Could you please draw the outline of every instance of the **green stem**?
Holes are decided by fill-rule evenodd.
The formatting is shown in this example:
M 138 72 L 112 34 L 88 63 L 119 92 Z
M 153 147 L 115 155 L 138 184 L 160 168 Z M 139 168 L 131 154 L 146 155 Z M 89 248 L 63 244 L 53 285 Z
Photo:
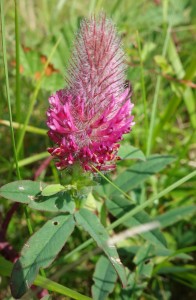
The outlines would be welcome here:
M 72 298 L 72 299 L 83 300 L 92 300 L 92 298 L 83 295 L 70 289 L 63 286 L 53 281 L 42 277 L 43 276 L 38 275 L 35 280 L 34 283 L 35 285 L 49 290 Z M 6 260 L 3 258 L 5 268 L 1 268 L 0 271 L 0 275 L 8 277 L 10 277 L 13 268 L 13 264 L 10 261 Z M 2 258 L 1 255 L 0 258 Z
M 24 208 L 24 212 L 27 223 L 28 229 L 29 230 L 29 234 L 32 235 L 33 233 L 33 228 L 32 227 L 30 218 L 27 206 L 25 204 Z
M 47 152 L 42 152 L 38 154 L 36 154 L 34 155 L 23 159 L 18 161 L 18 166 L 21 167 L 26 166 L 35 162 L 39 160 L 41 160 L 50 156 L 51 155 Z M 2 168 L 0 170 L 0 174 L 8 171 L 9 169 L 9 165 L 8 167 Z M 16 167 L 15 163 L 13 166 L 13 169 L 17 168 Z
M 20 72 L 20 39 L 19 26 L 18 7 L 18 0 L 15 0 L 15 46 L 16 64 L 16 119 L 20 124 L 21 116 L 21 102 L 20 104 L 21 96 L 20 98 L 21 91 Z
M 109 183 L 117 190 L 125 196 L 128 200 L 132 201 L 131 197 L 120 188 L 107 178 L 103 173 L 98 170 L 95 166 L 91 165 L 91 167 L 95 170 L 96 170 L 97 173 L 101 175 L 102 179 L 103 178 Z
M 4 15 L 4 2 L 3 0 L 0 2 L 1 16 L 1 27 L 2 39 L 1 37 L 2 42 L 3 56 L 3 61 L 5 74 L 6 88 L 7 100 L 8 106 L 9 120 L 10 124 L 11 138 L 14 155 L 14 157 L 16 168 L 17 176 L 19 180 L 20 178 L 20 171 L 19 169 L 17 156 L 15 139 L 13 127 L 12 122 L 12 113 L 10 96 L 9 83 L 8 75 L 7 58 L 6 45 L 5 34 Z
M 196 176 L 196 170 L 179 180 L 162 191 L 156 195 L 152 196 L 150 199 L 136 207 L 129 212 L 124 215 L 106 228 L 109 229 L 107 230 L 116 228 L 117 226 L 123 223 L 131 217 L 135 215 L 141 211 L 145 208 L 154 203 L 154 201 L 159 199 L 167 194 L 178 187 L 179 186 L 193 177 Z
M 5 34 L 4 15 L 4 2 L 3 0 L 0 2 L 1 20 L 2 42 L 3 54 L 3 59 L 5 75 L 6 83 L 6 90 L 8 107 L 9 115 L 10 126 L 12 145 L 14 154 L 14 158 L 16 169 L 17 177 L 19 181 L 21 178 L 18 162 L 17 155 L 15 139 L 12 121 L 12 112 L 10 96 L 9 81 L 8 75 L 7 58 L 6 45 Z M 30 220 L 28 211 L 26 206 L 24 207 L 25 217 L 26 215 L 28 229 L 30 234 L 33 232 Z
M 148 136 L 147 145 L 146 156 L 149 156 L 151 152 L 153 142 L 153 138 L 155 126 L 155 122 L 156 116 L 157 107 L 159 92 L 161 84 L 162 79 L 162 75 L 158 75 L 155 88 L 155 92 L 153 102 L 152 111 L 151 115 L 149 131 Z M 170 34 L 171 28 L 172 27 L 168 26 L 164 43 L 162 54 L 163 57 L 165 57 L 169 41 Z
M 147 138 L 148 134 L 147 136 L 148 131 L 148 122 L 147 109 L 146 92 L 144 76 L 144 69 L 142 57 L 141 48 L 141 43 L 139 33 L 137 30 L 137 40 L 139 56 L 140 60 L 141 79 L 142 95 L 144 111 L 144 116 L 145 128 L 145 132 Z
M 59 293 L 62 295 L 63 295 L 73 298 L 71 299 L 84 300 L 91 300 L 93 299 L 89 297 L 81 294 L 68 288 L 61 285 L 55 282 L 48 279 L 44 278 L 40 276 L 37 276 L 36 281 L 35 279 L 34 284 L 41 287 L 49 290 L 55 292 Z
M 189 246 L 191 247 L 182 248 L 175 251 L 170 255 L 167 257 L 159 264 L 153 269 L 153 275 L 157 274 L 158 272 L 166 262 L 171 260 L 171 258 L 175 257 L 177 255 L 182 253 L 185 254 L 183 253 L 195 252 L 196 250 L 196 246 Z
M 27 125 L 29 126 L 26 127 L 26 131 L 32 133 L 46 136 L 47 132 L 47 130 L 46 129 L 42 129 L 37 127 Z M 16 129 L 21 129 L 22 126 L 24 126 L 24 124 L 16 122 L 12 122 L 13 128 Z M 0 120 L 0 124 L 4 125 L 5 126 L 10 126 L 10 125 L 9 121 L 5 120 Z
M 51 59 L 54 54 L 56 50 L 58 45 L 59 45 L 61 38 L 61 36 L 57 41 L 52 50 L 47 60 L 36 87 L 32 96 L 30 100 L 29 109 L 27 113 L 26 118 L 24 124 L 24 126 L 22 127 L 19 139 L 17 146 L 17 153 L 19 153 L 21 148 L 26 130 L 28 124 L 32 113 L 33 112 L 33 108 L 35 103 L 37 99 L 37 96 L 41 87 L 41 84 L 45 73 L 46 67 L 47 69 L 49 62 L 50 64 Z
M 70 252 L 65 256 L 63 261 L 65 261 L 73 255 L 78 252 L 84 249 L 90 245 L 90 244 L 94 242 L 95 241 L 91 238 L 89 239 L 80 245 Z

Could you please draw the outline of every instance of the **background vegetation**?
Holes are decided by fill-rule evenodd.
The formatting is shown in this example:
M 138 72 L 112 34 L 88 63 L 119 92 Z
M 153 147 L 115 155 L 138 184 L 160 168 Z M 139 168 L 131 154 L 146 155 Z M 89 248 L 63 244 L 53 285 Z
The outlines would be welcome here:
M 127 191 L 136 204 L 140 205 L 148 199 L 193 172 L 196 166 L 196 141 L 195 137 L 196 121 L 195 96 L 196 56 L 194 39 L 196 34 L 196 2 L 192 0 L 135 1 L 131 0 L 104 1 L 52 0 L 16 1 L 16 13 L 14 1 L 6 0 L 2 13 L 5 18 L 5 33 L 8 67 L 10 100 L 12 109 L 13 125 L 16 141 L 16 149 L 21 178 L 41 180 L 50 183 L 58 183 L 60 174 L 56 170 L 53 163 L 47 161 L 48 154 L 46 150 L 50 143 L 46 134 L 46 111 L 48 107 L 48 96 L 65 85 L 64 78 L 74 36 L 82 19 L 103 9 L 114 21 L 121 35 L 129 68 L 127 75 L 132 84 L 134 92 L 132 100 L 135 105 L 134 112 L 136 124 L 131 133 L 127 135 L 122 143 L 124 149 L 131 145 L 141 150 L 147 157 L 151 154 L 171 155 L 175 157 L 175 161 L 159 173 L 149 176 L 145 182 L 141 182 L 132 189 Z M 138 236 L 124 241 L 119 245 L 119 252 L 124 262 L 134 276 L 130 280 L 134 281 L 130 289 L 122 294 L 120 282 L 116 286 L 109 299 L 161 299 L 165 300 L 186 299 L 194 299 L 194 293 L 196 278 L 194 273 L 195 227 L 194 210 L 193 206 L 196 193 L 195 176 L 186 182 L 164 195 L 160 200 L 156 199 L 145 209 L 153 220 L 164 214 L 163 233 L 167 241 L 169 253 L 162 253 L 155 248 L 149 264 L 144 265 L 140 266 L 137 259 L 141 249 L 149 246 L 142 237 Z M 82 250 L 65 257 L 68 253 L 84 242 L 88 237 L 85 232 L 76 230 L 52 266 L 46 270 L 46 277 L 90 297 L 95 265 L 100 255 L 93 244 Z M 14 205 L 1 197 L 0 202 L 1 238 L 0 243 L 2 255 L 11 262 L 16 258 L 29 234 L 23 207 Z M 5 51 L 1 48 L 0 71 L 1 94 L 0 109 L 0 138 L 1 142 L 0 161 L 1 185 L 18 179 L 9 127 L 9 115 L 3 58 Z M 99 178 L 100 185 L 91 195 L 105 226 L 114 220 L 113 216 L 105 214 L 104 193 L 100 187 L 104 180 Z M 34 232 L 47 221 L 51 214 L 42 213 L 28 209 Z M 129 170 L 136 161 L 128 159 L 119 163 L 116 172 L 108 175 L 112 181 L 117 175 Z M 0 286 L 0 299 L 11 299 L 8 277 L 2 275 Z M 56 292 L 53 299 L 69 299 Z M 30 291 L 26 299 L 38 299 Z M 126 226 L 121 224 L 114 232 L 122 231 Z M 26 126 L 20 127 L 20 122 Z

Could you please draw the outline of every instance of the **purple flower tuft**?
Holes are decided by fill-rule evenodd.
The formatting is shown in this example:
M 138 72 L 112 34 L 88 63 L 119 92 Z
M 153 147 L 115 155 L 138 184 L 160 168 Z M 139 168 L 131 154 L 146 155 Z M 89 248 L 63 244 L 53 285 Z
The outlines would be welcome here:
M 101 170 L 110 170 L 115 168 L 115 161 L 118 159 L 117 152 L 120 145 L 116 143 L 121 140 L 124 133 L 128 133 L 133 125 L 133 117 L 131 113 L 133 106 L 130 100 L 131 92 L 130 85 L 125 83 L 125 72 L 124 53 L 121 47 L 121 42 L 116 33 L 115 27 L 110 19 L 105 18 L 105 15 L 101 14 L 97 19 L 93 17 L 89 20 L 83 20 L 80 30 L 76 37 L 74 48 L 67 72 L 68 76 L 66 80 L 68 84 L 67 88 L 58 91 L 49 98 L 50 107 L 47 112 L 48 119 L 47 124 L 50 129 L 48 135 L 56 145 L 48 150 L 57 160 L 56 165 L 58 169 L 63 169 L 78 162 L 80 163 L 84 170 L 89 170 L 94 171 L 92 165 Z

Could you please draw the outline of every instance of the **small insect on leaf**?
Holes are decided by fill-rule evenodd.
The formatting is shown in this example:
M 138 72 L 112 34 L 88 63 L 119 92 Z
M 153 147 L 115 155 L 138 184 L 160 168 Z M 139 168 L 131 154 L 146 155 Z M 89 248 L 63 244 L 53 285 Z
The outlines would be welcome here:
M 59 184 L 51 184 L 53 185 L 49 185 L 44 188 L 41 193 L 43 197 L 44 196 L 50 196 L 55 194 L 66 189 L 65 188 L 63 185 Z

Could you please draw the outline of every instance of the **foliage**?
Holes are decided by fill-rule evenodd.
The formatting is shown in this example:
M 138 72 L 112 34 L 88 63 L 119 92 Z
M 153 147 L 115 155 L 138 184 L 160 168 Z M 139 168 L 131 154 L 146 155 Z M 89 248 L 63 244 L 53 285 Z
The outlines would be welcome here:
M 195 151 L 196 111 L 195 92 L 196 60 L 193 43 L 195 33 L 196 9 L 194 0 L 135 1 L 131 0 L 65 1 L 15 1 L 15 11 L 13 1 L 1 1 L 2 53 L 0 63 L 1 70 L 0 77 L 2 88 L 0 107 L 1 168 L 0 209 L 1 228 L 0 233 L 0 274 L 1 280 L 0 299 L 11 299 L 11 292 L 14 298 L 21 297 L 26 291 L 28 299 L 116 299 L 161 299 L 165 300 L 184 299 L 193 299 L 196 279 L 194 263 L 195 239 L 194 229 L 195 197 Z M 65 67 L 70 55 L 74 35 L 82 18 L 102 10 L 113 19 L 121 35 L 128 65 L 128 78 L 131 82 L 134 91 L 132 99 L 136 124 L 131 133 L 126 135 L 121 144 L 119 154 L 122 159 L 118 161 L 116 171 L 104 174 L 98 171 L 93 179 L 78 168 L 58 173 L 46 150 L 50 143 L 47 136 L 45 121 L 49 95 L 64 86 Z M 149 224 L 155 228 L 144 229 Z M 115 245 L 111 242 L 113 238 L 117 238 Z M 51 295 L 46 295 L 47 289 Z

